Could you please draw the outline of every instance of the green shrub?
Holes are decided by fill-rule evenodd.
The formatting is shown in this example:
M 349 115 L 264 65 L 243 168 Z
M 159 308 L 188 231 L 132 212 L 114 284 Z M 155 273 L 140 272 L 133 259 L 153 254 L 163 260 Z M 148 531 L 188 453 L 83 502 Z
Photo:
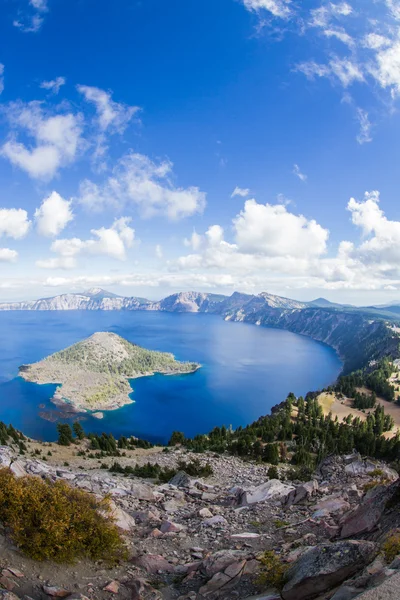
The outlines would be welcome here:
M 288 567 L 282 563 L 281 559 L 272 551 L 265 551 L 258 559 L 262 565 L 257 584 L 263 587 L 270 586 L 280 589 L 282 588 L 285 573 Z
M 382 546 L 382 550 L 384 554 L 387 563 L 391 563 L 400 553 L 400 530 L 390 534 L 386 539 Z
M 127 551 L 117 528 L 110 515 L 109 499 L 100 500 L 87 492 L 70 487 L 66 482 L 52 482 L 31 476 L 16 478 L 9 469 L 0 469 L 0 522 L 9 529 L 14 543 L 28 556 L 38 561 L 51 560 L 61 563 L 72 563 L 78 559 L 85 557 L 95 560 L 103 559 L 112 564 L 127 557 Z
M 286 527 L 286 526 L 290 525 L 290 523 L 284 520 L 278 519 L 274 521 L 274 523 L 275 527 L 279 529 L 280 528 Z
M 269 479 L 279 479 L 279 474 L 278 469 L 274 466 L 268 469 L 267 475 Z

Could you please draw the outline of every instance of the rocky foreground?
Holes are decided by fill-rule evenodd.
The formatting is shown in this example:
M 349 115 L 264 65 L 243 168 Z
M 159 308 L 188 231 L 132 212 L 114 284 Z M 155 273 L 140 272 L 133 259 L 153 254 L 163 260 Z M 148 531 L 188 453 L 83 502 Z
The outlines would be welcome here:
M 48 563 L 37 563 L 23 556 L 10 544 L 5 531 L 0 538 L 2 574 L 0 584 L 4 589 L 0 595 L 5 600 L 67 597 L 72 600 L 80 598 L 114 598 L 141 600 L 307 600 L 312 598 L 335 600 L 397 598 L 390 590 L 400 590 L 400 556 L 386 556 L 381 552 L 385 538 L 400 526 L 400 481 L 396 472 L 384 464 L 361 459 L 360 455 L 327 458 L 319 467 L 313 479 L 306 483 L 268 479 L 267 466 L 242 462 L 239 458 L 211 455 L 196 455 L 204 465 L 210 463 L 215 474 L 206 480 L 195 479 L 180 471 L 168 484 L 159 485 L 133 477 L 126 477 L 88 466 L 63 467 L 33 458 L 19 457 L 10 447 L 0 447 L 0 465 L 9 467 L 16 476 L 30 475 L 65 480 L 72 485 L 101 496 L 111 494 L 115 519 L 126 536 L 131 556 L 129 562 L 113 569 L 87 562 L 64 568 Z M 286 570 L 280 591 L 260 580 L 263 553 L 270 550 L 275 553 L 278 567 Z M 130 464 L 151 462 L 174 468 L 186 452 L 178 449 L 167 453 L 156 451 L 129 460 Z

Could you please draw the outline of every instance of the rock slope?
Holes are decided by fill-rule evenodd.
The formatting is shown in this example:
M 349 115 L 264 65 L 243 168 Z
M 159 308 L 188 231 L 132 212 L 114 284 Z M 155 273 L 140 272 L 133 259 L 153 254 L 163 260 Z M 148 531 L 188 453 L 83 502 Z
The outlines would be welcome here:
M 26 594 L 35 600 L 54 597 L 56 589 L 64 589 L 66 597 L 82 599 L 86 597 L 146 600 L 222 600 L 247 599 L 272 600 L 351 599 L 361 595 L 366 590 L 399 575 L 400 557 L 389 565 L 379 553 L 380 541 L 386 532 L 378 526 L 384 512 L 390 518 L 392 528 L 400 525 L 399 511 L 388 502 L 400 487 L 397 473 L 382 463 L 375 463 L 375 472 L 383 472 L 385 484 L 376 486 L 376 493 L 386 496 L 386 502 L 380 503 L 378 519 L 370 523 L 368 539 L 360 537 L 365 529 L 365 516 L 359 518 L 359 530 L 352 539 L 341 539 L 341 533 L 349 515 L 361 511 L 368 501 L 370 492 L 365 493 L 365 486 L 372 482 L 371 463 L 356 455 L 327 458 L 311 482 L 268 480 L 268 466 L 241 462 L 238 458 L 207 454 L 199 456 L 200 463 L 212 465 L 215 474 L 206 480 L 193 478 L 179 472 L 168 484 L 160 485 L 133 477 L 116 476 L 97 468 L 76 468 L 77 464 L 68 468 L 17 455 L 8 447 L 0 447 L 0 466 L 7 466 L 18 476 L 35 475 L 55 480 L 61 479 L 97 495 L 111 494 L 114 504 L 114 516 L 120 528 L 124 531 L 131 549 L 131 561 L 111 571 L 95 565 L 78 565 L 65 570 L 49 565 L 37 565 L 23 558 L 4 541 L 2 585 L 20 597 Z M 262 565 L 260 559 L 265 550 L 272 551 L 286 570 L 281 592 L 260 586 L 257 582 Z M 126 464 L 153 462 L 175 468 L 184 453 L 178 449 L 167 453 L 154 452 L 143 456 L 120 458 Z

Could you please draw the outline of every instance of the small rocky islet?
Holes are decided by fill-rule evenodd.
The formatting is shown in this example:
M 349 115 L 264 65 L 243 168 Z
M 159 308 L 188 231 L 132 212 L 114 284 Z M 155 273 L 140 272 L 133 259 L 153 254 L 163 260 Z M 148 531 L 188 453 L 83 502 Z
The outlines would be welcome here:
M 151 351 L 133 343 L 112 332 L 97 332 L 86 339 L 51 355 L 38 362 L 20 367 L 19 374 L 24 380 L 39 384 L 58 384 L 53 400 L 58 404 L 69 404 L 75 411 L 91 411 L 114 410 L 132 402 L 130 396 L 132 389 L 129 380 L 158 373 L 168 375 L 187 374 L 195 372 L 201 366 L 194 362 L 180 362 L 170 353 Z

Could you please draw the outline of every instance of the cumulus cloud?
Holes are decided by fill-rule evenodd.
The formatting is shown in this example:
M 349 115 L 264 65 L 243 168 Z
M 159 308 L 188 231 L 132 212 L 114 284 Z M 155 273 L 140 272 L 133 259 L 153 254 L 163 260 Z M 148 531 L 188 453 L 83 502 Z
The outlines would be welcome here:
M 303 215 L 296 215 L 288 211 L 286 207 L 282 205 L 259 204 L 254 200 L 247 200 L 241 213 L 233 221 L 238 249 L 244 253 L 255 253 L 267 256 L 284 256 L 301 257 L 318 256 L 325 253 L 329 232 L 318 224 L 315 220 L 307 220 Z M 219 244 L 223 240 L 218 240 Z
M 6 158 L 15 166 L 27 172 L 30 177 L 40 179 L 51 179 L 60 168 L 73 162 L 77 156 L 82 140 L 81 116 L 71 113 L 51 114 L 44 110 L 39 102 L 31 102 L 26 104 L 22 102 L 15 102 L 5 106 L 4 113 L 11 125 L 11 133 L 8 140 L 0 147 L 0 155 Z M 17 140 L 19 131 L 33 139 L 29 145 Z
M 241 188 L 237 186 L 236 186 L 231 195 L 231 198 L 233 198 L 237 196 L 242 197 L 248 197 L 250 194 L 250 189 L 248 188 Z
M 300 167 L 296 164 L 294 164 L 293 170 L 293 174 L 297 176 L 301 181 L 305 183 L 307 181 L 308 177 L 301 171 Z
M 141 154 L 129 153 L 120 160 L 114 169 L 112 175 L 103 184 L 99 185 L 89 180 L 85 180 L 81 183 L 78 201 L 91 210 L 100 210 L 109 205 L 117 206 L 136 205 L 143 217 L 151 217 L 157 215 L 164 215 L 173 220 L 178 219 L 202 212 L 206 201 L 206 194 L 197 187 L 192 186 L 187 188 L 176 187 L 172 181 L 172 172 L 173 164 L 168 161 L 156 163 L 146 156 Z
M 14 262 L 16 261 L 18 257 L 18 253 L 14 250 L 7 248 L 0 248 L 0 262 Z
M 180 257 L 177 262 L 177 267 L 181 269 L 218 269 L 230 273 L 258 273 L 266 269 L 283 274 L 305 272 L 310 262 L 319 260 L 326 253 L 329 231 L 313 220 L 309 220 L 302 215 L 296 215 L 290 212 L 281 204 L 274 205 L 257 203 L 256 200 L 249 200 L 245 202 L 243 210 L 233 219 L 233 242 L 226 241 L 224 229 L 219 225 L 210 226 L 204 236 L 194 239 L 195 244 L 187 242 L 186 245 L 192 247 L 195 253 Z
M 270 282 L 276 282 L 278 277 L 288 288 L 309 287 L 334 290 L 344 289 L 363 290 L 378 290 L 396 286 L 400 289 L 400 221 L 390 220 L 381 209 L 379 191 L 370 191 L 361 201 L 351 198 L 347 206 L 353 224 L 360 233 L 360 243 L 343 240 L 332 255 L 328 255 L 329 230 L 314 221 L 288 211 L 283 205 L 260 205 L 254 200 L 247 201 L 241 213 L 233 219 L 233 241 L 226 240 L 226 234 L 220 225 L 212 225 L 201 238 L 201 242 L 193 253 L 180 257 L 173 267 L 185 273 L 202 273 L 207 277 L 209 273 L 230 276 L 236 283 L 246 278 L 248 286 L 264 286 L 268 289 Z
M 40 85 L 41 89 L 46 89 L 54 94 L 58 94 L 62 86 L 66 84 L 66 79 L 60 76 L 56 78 L 56 79 L 48 81 L 43 81 Z
M 133 246 L 135 235 L 135 231 L 130 225 L 131 219 L 127 217 L 122 217 L 115 220 L 110 228 L 102 227 L 98 229 L 92 229 L 91 233 L 93 237 L 87 240 L 81 240 L 80 238 L 58 239 L 53 242 L 51 246 L 51 251 L 59 256 L 56 257 L 37 261 L 36 264 L 39 268 L 56 269 L 71 269 L 77 266 L 76 256 L 84 253 L 97 256 L 102 255 L 107 256 L 122 261 L 126 260 L 126 251 Z
M 53 191 L 42 203 L 40 207 L 36 210 L 34 215 L 36 223 L 36 227 L 39 234 L 44 236 L 51 237 L 59 235 L 69 222 L 73 220 L 74 216 L 71 207 L 72 202 L 63 199 L 57 192 Z
M 383 211 L 380 207 L 380 195 L 378 191 L 365 192 L 364 201 L 359 201 L 351 197 L 347 207 L 350 212 L 353 224 L 361 229 L 364 239 L 360 245 L 352 247 L 352 255 L 369 267 L 388 273 L 395 273 L 398 278 L 400 275 L 400 221 L 390 220 L 386 217 Z
M 10 237 L 14 239 L 20 239 L 26 236 L 29 230 L 31 224 L 28 218 L 28 214 L 26 210 L 13 208 L 9 209 L 0 209 L 0 237 L 3 236 Z

